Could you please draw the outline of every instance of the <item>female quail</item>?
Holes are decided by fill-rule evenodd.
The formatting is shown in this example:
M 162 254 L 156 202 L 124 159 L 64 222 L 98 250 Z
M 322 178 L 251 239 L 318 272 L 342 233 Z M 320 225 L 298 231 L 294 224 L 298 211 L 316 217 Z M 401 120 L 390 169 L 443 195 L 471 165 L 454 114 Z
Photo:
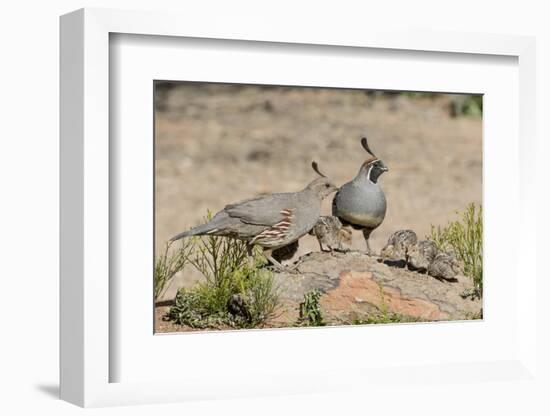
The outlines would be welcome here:
M 246 241 L 250 248 L 255 244 L 264 248 L 264 255 L 278 269 L 284 269 L 281 264 L 271 256 L 272 251 L 291 244 L 310 231 L 316 223 L 321 213 L 321 204 L 323 199 L 338 189 L 330 180 L 319 171 L 316 162 L 312 162 L 312 167 L 320 176 L 309 184 L 302 191 L 291 193 L 279 193 L 258 197 L 227 205 L 208 222 L 172 237 L 171 242 L 184 237 L 200 235 L 212 235 L 228 237 Z
M 372 254 L 369 242 L 370 233 L 379 226 L 384 219 L 386 211 L 386 201 L 385 196 L 378 183 L 378 179 L 380 175 L 388 170 L 385 164 L 373 154 L 368 145 L 366 138 L 362 138 L 361 143 L 364 148 L 371 156 L 364 162 L 355 178 L 341 187 L 333 200 L 332 211 L 333 215 L 338 217 L 344 225 L 350 225 L 353 229 L 362 230 L 367 246 L 367 254 Z

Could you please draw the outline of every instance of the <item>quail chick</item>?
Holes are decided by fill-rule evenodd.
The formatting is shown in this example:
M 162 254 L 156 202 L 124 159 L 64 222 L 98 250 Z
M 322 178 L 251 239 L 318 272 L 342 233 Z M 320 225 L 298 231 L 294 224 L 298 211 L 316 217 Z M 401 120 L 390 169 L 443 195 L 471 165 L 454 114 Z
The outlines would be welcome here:
M 437 248 L 434 242 L 430 240 L 423 240 L 419 242 L 410 246 L 407 251 L 407 263 L 410 269 L 415 270 L 421 272 L 426 272 L 429 266 L 437 255 Z
M 290 260 L 297 252 L 299 248 L 299 240 L 296 241 L 283 247 L 276 249 L 272 251 L 272 257 L 279 262 L 285 261 L 286 260 Z
M 378 261 L 398 261 L 403 257 L 397 251 L 395 247 L 394 246 L 390 244 L 391 245 L 387 245 L 381 250 L 380 254 L 381 260 Z
M 251 321 L 251 315 L 247 299 L 244 295 L 240 294 L 233 294 L 228 301 L 227 306 L 228 311 L 233 315 L 244 319 L 247 321 Z
M 417 241 L 417 236 L 415 232 L 407 229 L 408 230 L 399 230 L 390 235 L 387 245 L 382 249 L 381 253 L 381 257 L 385 260 L 393 260 L 395 261 L 406 260 L 407 254 L 409 247 L 413 246 Z
M 340 220 L 334 216 L 321 216 L 310 232 L 310 234 L 316 237 L 320 247 L 320 250 L 324 252 L 332 252 L 333 250 L 340 251 L 344 251 L 343 245 L 351 246 L 351 231 L 343 226 Z M 324 244 L 328 249 L 323 248 Z
M 340 219 L 343 225 L 350 225 L 354 229 L 362 231 L 366 243 L 368 255 L 372 254 L 369 242 L 370 234 L 383 222 L 386 212 L 386 199 L 384 193 L 377 182 L 380 175 L 388 170 L 385 164 L 373 154 L 368 145 L 366 138 L 362 138 L 361 144 L 370 156 L 361 166 L 355 178 L 341 187 L 334 198 L 332 208 L 332 214 Z
M 433 277 L 438 278 L 449 280 L 453 280 L 457 275 L 460 271 L 460 264 L 457 260 L 454 255 L 449 253 L 441 252 L 436 255 L 434 259 L 429 265 L 427 270 L 429 275 Z
M 283 266 L 270 255 L 272 251 L 290 244 L 296 241 L 311 230 L 319 218 L 323 199 L 338 189 L 330 180 L 319 171 L 316 162 L 312 162 L 312 167 L 320 177 L 314 180 L 299 192 L 271 194 L 227 205 L 205 224 L 200 225 L 177 235 L 170 240 L 174 241 L 186 237 L 200 235 L 212 235 L 228 237 L 246 241 L 250 249 L 255 243 L 264 249 L 264 254 L 274 267 L 280 270 L 284 270 Z

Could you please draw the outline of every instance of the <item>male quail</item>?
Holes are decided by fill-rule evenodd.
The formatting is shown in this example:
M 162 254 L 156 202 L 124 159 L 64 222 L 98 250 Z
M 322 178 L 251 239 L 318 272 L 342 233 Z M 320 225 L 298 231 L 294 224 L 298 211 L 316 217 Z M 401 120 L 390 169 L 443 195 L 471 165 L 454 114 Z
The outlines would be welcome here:
M 333 250 L 340 251 L 344 251 L 343 244 L 351 245 L 351 231 L 348 229 L 343 227 L 341 222 L 336 216 L 321 216 L 315 225 L 309 233 L 317 238 L 321 251 L 329 251 L 332 252 Z M 329 249 L 327 250 L 322 246 L 324 245 Z
M 410 269 L 415 270 L 421 272 L 426 272 L 429 266 L 433 261 L 436 256 L 438 251 L 436 246 L 434 242 L 430 240 L 423 240 L 409 247 L 407 251 L 407 263 Z
M 373 154 L 368 145 L 366 138 L 362 138 L 361 143 L 364 148 L 371 156 L 362 165 L 355 178 L 343 185 L 337 193 L 333 201 L 332 210 L 333 215 L 338 217 L 344 225 L 350 225 L 353 229 L 362 230 L 367 246 L 367 254 L 372 254 L 369 242 L 370 233 L 379 226 L 384 219 L 386 211 L 386 201 L 385 196 L 378 183 L 378 179 L 381 174 L 388 170 L 385 164 Z
M 272 251 L 290 244 L 309 232 L 318 220 L 321 212 L 321 204 L 323 199 L 338 189 L 331 181 L 318 170 L 317 162 L 313 162 L 312 167 L 320 177 L 314 180 L 299 192 L 271 194 L 230 204 L 220 211 L 206 224 L 200 225 L 173 237 L 171 241 L 186 237 L 200 235 L 212 235 L 228 237 L 246 241 L 250 247 L 256 244 L 264 248 L 264 256 L 278 269 L 283 270 L 283 266 L 270 255 Z
M 448 280 L 453 280 L 460 271 L 460 264 L 457 260 L 453 254 L 441 252 L 436 255 L 434 259 L 428 267 L 427 271 L 429 275 L 436 278 L 440 278 Z

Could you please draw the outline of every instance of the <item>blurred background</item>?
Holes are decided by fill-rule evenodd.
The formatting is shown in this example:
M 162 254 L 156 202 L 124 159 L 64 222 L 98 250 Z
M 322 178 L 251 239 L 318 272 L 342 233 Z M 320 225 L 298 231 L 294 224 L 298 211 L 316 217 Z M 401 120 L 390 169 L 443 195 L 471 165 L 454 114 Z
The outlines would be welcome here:
M 202 222 L 208 209 L 215 213 L 227 204 L 266 193 L 299 191 L 317 176 L 309 165 L 316 159 L 321 170 L 339 186 L 353 178 L 368 155 L 360 145 L 360 137 L 367 136 L 372 150 L 390 169 L 378 179 L 388 202 L 386 220 L 371 235 L 371 247 L 378 253 L 392 232 L 404 228 L 413 229 L 421 239 L 430 232 L 430 225 L 444 225 L 470 202 L 482 203 L 482 97 L 468 95 L 313 88 L 172 82 L 155 82 L 155 223 L 156 253 L 161 252 L 167 240 L 176 234 Z M 191 268 L 175 278 L 163 298 L 173 298 L 178 287 L 191 286 L 201 276 Z M 319 248 L 317 242 L 312 236 L 304 236 L 296 257 Z M 354 232 L 352 248 L 363 250 L 365 245 L 361 232 Z M 324 214 L 330 214 L 332 196 L 324 201 Z

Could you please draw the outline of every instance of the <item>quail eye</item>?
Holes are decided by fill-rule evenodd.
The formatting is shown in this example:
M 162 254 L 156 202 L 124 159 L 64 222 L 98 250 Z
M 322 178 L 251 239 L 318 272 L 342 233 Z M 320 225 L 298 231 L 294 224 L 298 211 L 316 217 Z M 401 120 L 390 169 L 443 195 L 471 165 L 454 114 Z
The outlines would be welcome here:
M 325 184 L 325 187 L 328 188 L 329 188 L 330 185 L 329 184 Z

